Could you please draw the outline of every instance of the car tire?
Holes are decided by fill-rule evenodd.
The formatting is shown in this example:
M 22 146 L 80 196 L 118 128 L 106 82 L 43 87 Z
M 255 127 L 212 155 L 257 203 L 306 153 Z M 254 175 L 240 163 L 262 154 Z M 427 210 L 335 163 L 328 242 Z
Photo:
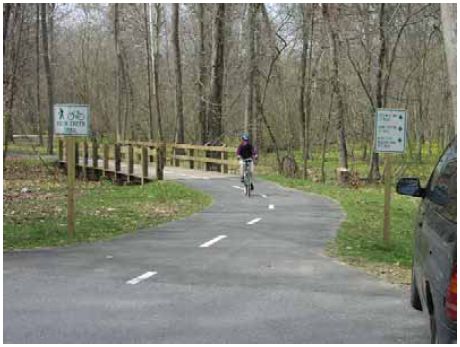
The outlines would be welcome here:
M 411 283 L 410 302 L 412 307 L 417 310 L 421 311 L 423 310 L 420 298 L 416 284 L 414 272 L 414 270 L 412 267 L 412 279 Z

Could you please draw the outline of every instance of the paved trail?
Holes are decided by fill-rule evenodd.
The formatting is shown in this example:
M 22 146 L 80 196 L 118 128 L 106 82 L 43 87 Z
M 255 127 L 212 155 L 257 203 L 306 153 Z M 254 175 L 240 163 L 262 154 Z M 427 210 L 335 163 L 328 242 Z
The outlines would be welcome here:
M 325 256 L 323 251 L 327 241 L 334 236 L 343 216 L 337 204 L 327 199 L 282 188 L 270 183 L 257 182 L 257 195 L 250 199 L 244 198 L 237 179 L 208 177 L 210 179 L 183 179 L 187 185 L 210 193 L 215 199 L 213 206 L 184 220 L 166 224 L 155 229 L 124 236 L 114 240 L 58 249 L 4 253 L 4 343 L 416 343 L 429 341 L 425 321 L 420 313 L 408 307 L 408 290 L 385 283 Z

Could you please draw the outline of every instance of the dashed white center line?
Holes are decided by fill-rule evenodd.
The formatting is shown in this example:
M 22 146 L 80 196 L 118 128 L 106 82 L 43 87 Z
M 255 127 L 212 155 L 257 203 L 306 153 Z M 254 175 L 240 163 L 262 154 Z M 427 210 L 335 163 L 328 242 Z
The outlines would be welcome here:
M 276 207 L 272 204 L 271 204 L 267 207 L 271 210 L 272 210 Z
M 142 281 L 143 280 L 147 279 L 157 274 L 157 272 L 147 272 L 143 274 L 130 280 L 126 282 L 126 284 L 130 284 L 134 285 Z
M 251 225 L 256 223 L 258 222 L 263 218 L 256 218 L 246 223 L 249 225 Z
M 267 195 L 263 194 L 260 195 L 264 198 L 267 198 Z
M 244 190 L 244 188 L 237 186 L 232 186 L 232 187 L 237 189 Z
M 211 240 L 206 242 L 199 246 L 201 248 L 206 248 L 219 241 L 227 237 L 226 235 L 221 235 Z

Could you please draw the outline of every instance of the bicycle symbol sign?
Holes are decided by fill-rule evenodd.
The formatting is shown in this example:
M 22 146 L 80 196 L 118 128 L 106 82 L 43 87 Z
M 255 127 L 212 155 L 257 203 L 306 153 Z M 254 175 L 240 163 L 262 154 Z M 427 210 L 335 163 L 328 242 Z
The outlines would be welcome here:
M 71 104 L 54 104 L 54 126 L 56 135 L 89 136 L 90 120 L 90 114 L 88 105 Z

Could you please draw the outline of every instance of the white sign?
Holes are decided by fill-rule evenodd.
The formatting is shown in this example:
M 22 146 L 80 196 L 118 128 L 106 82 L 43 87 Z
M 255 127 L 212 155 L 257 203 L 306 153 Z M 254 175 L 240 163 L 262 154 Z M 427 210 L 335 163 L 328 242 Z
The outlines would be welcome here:
M 88 105 L 70 104 L 54 104 L 54 131 L 56 135 L 77 136 L 88 136 L 90 129 L 90 113 Z
M 405 151 L 406 141 L 406 121 L 407 119 L 405 110 L 389 109 L 378 109 L 376 113 L 375 144 L 375 152 L 402 153 Z

